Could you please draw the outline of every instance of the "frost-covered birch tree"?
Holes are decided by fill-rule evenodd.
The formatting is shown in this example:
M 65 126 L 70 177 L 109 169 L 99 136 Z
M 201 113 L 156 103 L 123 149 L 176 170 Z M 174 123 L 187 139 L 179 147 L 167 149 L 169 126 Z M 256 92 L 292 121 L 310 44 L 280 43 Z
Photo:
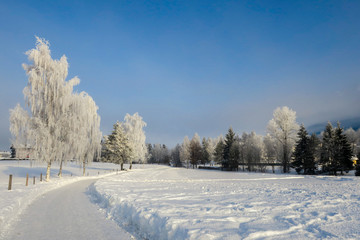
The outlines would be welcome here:
M 247 163 L 249 172 L 250 171 L 256 171 L 256 166 L 258 167 L 260 171 L 264 171 L 264 170 L 260 164 L 263 157 L 264 150 L 264 146 L 262 138 L 262 136 L 258 135 L 254 132 L 253 131 L 249 134 L 245 133 L 242 134 L 242 156 L 245 163 Z
M 50 53 L 49 44 L 46 40 L 37 37 L 36 47 L 26 52 L 31 65 L 22 64 L 28 76 L 28 84 L 23 91 L 27 105 L 29 108 L 29 124 L 25 127 L 22 120 L 16 119 L 21 114 L 14 114 L 21 112 L 17 106 L 10 118 L 10 127 L 15 138 L 20 134 L 19 130 L 26 128 L 26 135 L 30 139 L 36 160 L 47 163 L 46 181 L 49 181 L 51 164 L 56 161 L 60 162 L 81 155 L 79 151 L 86 148 L 87 159 L 93 158 L 92 154 L 99 148 L 100 144 L 101 134 L 99 129 L 99 118 L 96 111 L 91 108 L 90 104 L 85 105 L 81 103 L 81 99 L 73 96 L 73 87 L 79 83 L 79 79 L 76 77 L 66 82 L 68 71 L 68 63 L 66 57 L 62 56 L 59 60 L 53 60 Z M 78 125 L 82 125 L 82 131 L 74 132 Z M 90 118 L 98 120 L 95 125 L 90 123 Z M 82 141 L 76 141 L 75 136 L 84 140 Z M 81 108 L 75 107 L 81 105 Z M 89 97 L 85 101 L 89 101 Z M 85 108 L 81 113 L 81 109 Z
M 183 142 L 181 146 L 180 156 L 181 162 L 187 167 L 185 168 L 189 168 L 190 158 L 190 141 L 188 137 L 189 136 L 185 136 Z
M 10 131 L 14 137 L 12 141 L 13 145 L 15 148 L 22 147 L 27 147 L 31 144 L 30 143 L 29 144 L 31 132 L 30 134 L 30 118 L 28 112 L 23 109 L 20 105 L 21 104 L 17 104 L 17 105 L 14 109 L 10 109 Z
M 282 158 L 283 172 L 288 172 L 290 167 L 289 162 L 290 164 L 290 157 L 293 150 L 293 147 L 295 143 L 297 135 L 297 130 L 300 128 L 296 121 L 296 112 L 292 110 L 286 106 L 282 107 L 279 107 L 274 110 L 273 115 L 273 119 L 270 120 L 268 124 L 267 129 L 270 135 L 277 140 L 281 144 L 282 148 Z
M 357 133 L 353 128 L 348 128 L 345 132 L 344 130 L 345 136 L 346 134 L 348 140 L 351 145 L 352 152 L 353 156 L 355 156 L 357 155 L 356 148 L 357 143 L 359 140 L 360 136 L 360 132 L 358 129 Z
M 75 151 L 72 153 L 74 158 L 82 165 L 83 169 L 83 175 L 85 175 L 86 166 L 94 160 L 94 158 L 99 158 L 101 153 L 101 142 L 102 134 L 100 130 L 100 117 L 97 113 L 98 108 L 91 96 L 89 96 L 86 92 L 82 92 L 73 96 L 72 112 L 77 113 L 76 115 L 72 116 L 72 125 L 70 129 L 72 129 L 70 137 L 70 141 L 72 146 L 76 147 Z
M 146 160 L 147 151 L 146 142 L 145 144 L 146 138 L 145 133 L 143 129 L 147 124 L 143 120 L 141 116 L 137 113 L 133 114 L 135 115 L 126 114 L 123 124 L 122 124 L 124 128 L 125 132 L 132 149 L 132 155 L 129 160 L 130 162 L 130 170 L 132 167 L 132 161 L 136 161 L 144 163 Z
M 264 146 L 264 152 L 267 163 L 271 164 L 272 168 L 272 172 L 275 173 L 275 167 L 274 165 L 278 157 L 279 153 L 278 151 L 279 147 L 278 148 L 279 143 L 268 133 L 264 138 L 263 140 Z
M 190 142 L 190 163 L 192 164 L 193 168 L 197 168 L 197 166 L 201 160 L 202 156 L 202 150 L 200 137 L 196 132 Z

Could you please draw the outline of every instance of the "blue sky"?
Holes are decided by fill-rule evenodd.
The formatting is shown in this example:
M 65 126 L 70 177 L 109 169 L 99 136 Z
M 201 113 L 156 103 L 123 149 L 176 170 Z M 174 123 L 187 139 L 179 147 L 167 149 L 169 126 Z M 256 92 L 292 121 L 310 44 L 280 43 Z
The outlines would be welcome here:
M 360 92 L 360 1 L 15 1 L 0 1 L 0 150 L 7 150 L 9 146 L 9 110 L 19 102 L 24 107 L 22 91 L 28 81 L 21 64 L 27 62 L 25 52 L 35 46 L 35 35 L 46 39 L 51 43 L 52 57 L 58 59 L 65 53 L 70 64 L 69 79 L 77 75 L 82 82 L 75 90 L 88 92 L 98 104 L 101 120 L 101 128 L 104 134 L 110 133 L 113 123 L 124 118 L 125 114 L 138 112 L 148 124 L 146 130 L 148 142 L 163 143 L 173 146 L 187 135 L 191 138 L 196 131 L 200 136 L 213 137 L 226 132 L 230 124 L 237 133 L 253 131 L 265 135 L 267 122 L 271 119 L 273 110 L 279 106 L 288 106 L 297 112 L 298 122 L 307 125 L 330 120 L 338 120 L 360 116 L 359 98 Z

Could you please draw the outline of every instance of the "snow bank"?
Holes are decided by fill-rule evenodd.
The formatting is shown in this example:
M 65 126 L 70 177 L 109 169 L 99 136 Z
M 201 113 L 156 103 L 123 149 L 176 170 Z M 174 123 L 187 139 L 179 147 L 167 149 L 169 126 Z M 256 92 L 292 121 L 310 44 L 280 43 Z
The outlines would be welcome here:
M 35 163 L 34 162 L 30 168 L 30 161 L 1 161 L 0 166 L 0 239 L 4 238 L 6 232 L 22 212 L 37 198 L 47 192 L 72 183 L 86 179 L 98 178 L 114 174 L 111 170 L 119 167 L 113 164 L 95 163 L 88 167 L 89 176 L 85 177 L 81 177 L 82 170 L 79 166 L 69 163 L 63 170 L 63 178 L 57 178 L 57 166 L 53 166 L 50 182 L 40 182 L 39 179 L 40 173 L 46 173 L 46 167 Z M 9 174 L 13 174 L 13 186 L 11 191 L 7 191 Z M 29 175 L 29 186 L 25 186 L 27 172 Z M 36 184 L 33 186 L 33 176 L 36 176 Z
M 151 166 L 146 169 L 136 169 L 125 174 L 111 176 L 97 181 L 90 190 L 93 200 L 107 212 L 108 216 L 131 232 L 138 232 L 141 237 L 148 239 L 306 239 L 326 238 L 331 239 L 360 239 L 360 230 L 358 226 L 360 219 L 360 194 L 359 190 L 360 178 L 344 176 L 340 177 L 322 176 L 309 176 L 232 172 L 222 172 L 171 168 L 159 166 Z
M 149 209 L 144 209 L 138 208 L 125 198 L 117 197 L 113 195 L 104 193 L 105 194 L 100 194 L 94 185 L 89 190 L 89 192 L 92 196 L 92 200 L 101 207 L 107 209 L 108 216 L 130 232 L 135 233 L 141 238 L 146 239 L 156 239 L 160 240 L 165 239 L 186 239 L 188 235 L 186 230 L 178 226 L 174 223 L 169 222 L 169 217 L 161 217 L 156 211 Z

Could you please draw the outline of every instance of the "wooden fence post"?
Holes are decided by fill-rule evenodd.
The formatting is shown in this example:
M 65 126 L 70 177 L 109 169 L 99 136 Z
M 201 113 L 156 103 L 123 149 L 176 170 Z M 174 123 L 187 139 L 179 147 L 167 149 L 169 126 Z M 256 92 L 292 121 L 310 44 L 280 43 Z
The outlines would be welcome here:
M 33 185 L 35 185 L 35 175 L 33 178 Z
M 28 186 L 28 182 L 29 174 L 27 172 L 26 179 L 26 186 Z
M 42 172 L 40 175 L 40 180 L 42 183 Z
M 12 186 L 12 174 L 10 174 L 9 177 L 9 181 L 8 190 L 11 190 Z

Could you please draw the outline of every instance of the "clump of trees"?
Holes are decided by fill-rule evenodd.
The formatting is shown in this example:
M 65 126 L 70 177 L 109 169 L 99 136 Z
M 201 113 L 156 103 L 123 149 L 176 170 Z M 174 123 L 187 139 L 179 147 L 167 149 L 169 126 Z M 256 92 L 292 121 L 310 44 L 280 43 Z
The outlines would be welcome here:
M 348 171 L 353 167 L 351 146 L 347 139 L 347 137 L 344 132 L 343 128 L 341 128 L 339 121 L 335 130 L 330 123 L 328 123 L 323 134 L 320 162 L 324 171 L 329 171 L 336 175 L 339 170 L 343 175 L 343 171 Z
M 143 129 L 146 125 L 141 116 L 137 113 L 133 114 L 135 115 L 126 114 L 123 122 L 116 122 L 113 126 L 113 130 L 111 134 L 104 137 L 103 141 L 102 156 L 103 161 L 115 163 L 120 165 L 123 171 L 123 163 L 129 163 L 131 170 L 133 161 L 135 161 L 138 163 L 146 163 L 148 156 L 148 150 L 145 142 L 146 140 L 144 129 Z
M 314 133 L 310 137 L 302 124 L 298 133 L 298 140 L 296 144 L 294 155 L 294 159 L 292 163 L 293 167 L 299 172 L 302 171 L 306 174 L 314 174 L 319 165 L 321 167 L 321 172 L 329 172 L 335 175 L 340 171 L 342 175 L 344 171 L 350 171 L 353 167 L 352 157 L 354 153 L 352 151 L 351 146 L 343 129 L 338 122 L 336 129 L 332 127 L 330 121 L 325 128 L 324 132 L 322 134 L 322 141 L 320 141 Z
M 165 144 L 147 144 L 148 150 L 148 163 L 152 163 L 161 164 L 170 165 L 171 159 L 171 155 L 175 155 L 180 155 L 180 153 L 176 153 L 174 151 L 177 149 L 173 149 L 173 151 L 171 151 L 175 153 L 172 154 L 171 153 L 168 148 Z
M 81 81 L 76 77 L 66 82 L 68 71 L 68 63 L 65 55 L 58 60 L 53 60 L 50 53 L 49 44 L 46 40 L 37 37 L 36 47 L 26 52 L 31 65 L 22 64 L 28 76 L 28 84 L 23 91 L 28 109 L 27 111 L 18 105 L 13 109 L 10 110 L 10 130 L 14 137 L 13 142 L 13 147 L 18 148 L 25 147 L 32 148 L 35 155 L 36 160 L 47 163 L 46 181 L 49 181 L 50 175 L 50 170 L 52 163 L 56 162 L 60 163 L 59 177 L 61 176 L 62 168 L 62 163 L 68 160 L 75 160 L 83 165 L 83 174 L 85 174 L 85 166 L 99 156 L 101 145 L 100 118 L 97 112 L 98 108 L 92 98 L 86 92 L 76 93 L 72 92 L 74 87 Z

